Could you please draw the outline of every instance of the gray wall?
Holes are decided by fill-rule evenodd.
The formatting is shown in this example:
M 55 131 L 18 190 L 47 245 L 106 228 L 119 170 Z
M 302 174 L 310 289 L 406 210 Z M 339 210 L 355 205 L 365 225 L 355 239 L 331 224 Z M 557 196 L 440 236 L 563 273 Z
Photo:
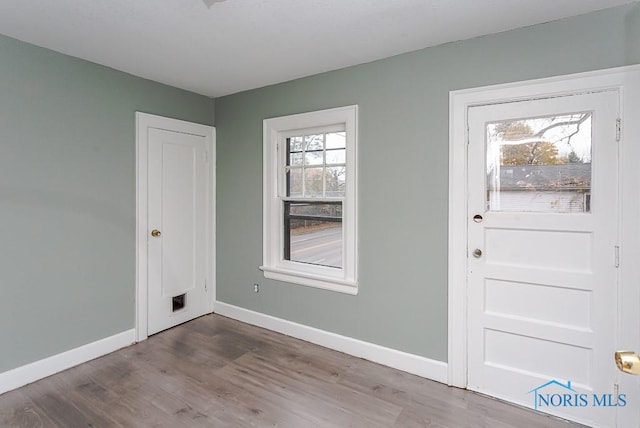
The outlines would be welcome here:
M 134 327 L 135 221 L 135 110 L 207 124 L 213 123 L 213 103 L 211 99 L 138 78 L 104 67 L 0 36 L 0 372 L 91 342 Z
M 442 361 L 447 359 L 448 94 L 450 90 L 599 69 L 640 62 L 639 42 L 640 12 L 636 4 L 551 23 L 427 49 L 375 62 L 216 99 L 218 175 L 218 247 L 217 272 L 218 300 L 292 321 Z M 359 160 L 360 294 L 352 296 L 266 280 L 258 269 L 262 255 L 262 120 L 266 118 L 351 104 L 359 104 Z M 262 284 L 260 294 L 252 293 L 253 282 Z
M 215 115 L 218 128 L 218 294 L 219 300 L 301 323 L 440 360 L 446 360 L 447 136 L 448 90 L 615 66 L 640 62 L 640 7 L 618 8 L 568 20 L 438 47 L 215 100 Z M 135 163 L 134 111 L 141 111 L 213 125 L 214 107 L 213 100 L 0 36 L 0 345 L 0 372 L 82 345 L 134 327 Z M 262 122 L 263 118 L 351 104 L 360 104 L 360 295 L 350 296 L 265 280 L 260 271 L 262 241 L 261 218 Z M 259 294 L 251 292 L 254 281 L 263 285 Z

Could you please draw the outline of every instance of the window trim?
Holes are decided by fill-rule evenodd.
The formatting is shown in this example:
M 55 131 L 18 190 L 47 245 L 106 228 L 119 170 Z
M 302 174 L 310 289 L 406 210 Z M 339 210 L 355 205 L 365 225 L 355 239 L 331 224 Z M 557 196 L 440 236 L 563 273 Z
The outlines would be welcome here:
M 358 105 L 349 106 L 265 119 L 263 123 L 263 263 L 260 267 L 266 278 L 355 295 L 358 291 L 357 270 L 358 259 L 357 236 L 357 125 Z M 296 198 L 287 198 L 283 196 L 284 150 L 277 147 L 284 139 L 301 133 L 338 125 L 344 127 L 346 134 L 346 168 L 347 174 L 345 198 L 330 198 L 343 201 L 343 268 L 336 268 L 284 260 L 284 243 L 283 200 Z

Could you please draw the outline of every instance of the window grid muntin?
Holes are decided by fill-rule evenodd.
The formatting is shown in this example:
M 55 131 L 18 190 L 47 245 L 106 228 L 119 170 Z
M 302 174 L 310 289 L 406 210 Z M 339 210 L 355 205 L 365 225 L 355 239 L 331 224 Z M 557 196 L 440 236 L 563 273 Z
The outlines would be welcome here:
M 327 199 L 327 178 L 328 168 L 339 167 L 344 167 L 344 184 L 346 185 L 348 172 L 346 150 L 347 152 L 346 135 L 344 128 L 337 128 L 334 126 L 321 130 L 317 129 L 307 130 L 303 132 L 290 133 L 284 137 L 285 153 L 284 173 L 285 191 L 286 198 L 322 200 Z M 321 169 L 322 191 L 322 195 L 318 196 L 308 195 L 307 188 L 306 171 L 314 168 Z M 301 179 L 302 194 L 291 196 L 291 172 L 295 170 L 299 170 Z M 327 134 L 343 134 L 345 140 L 344 147 L 334 147 L 327 150 Z M 322 149 L 317 149 L 307 150 L 306 142 L 308 137 L 316 136 L 322 134 Z M 327 163 L 327 151 L 335 152 L 340 151 L 345 151 L 345 162 L 331 163 Z M 316 153 L 322 151 L 322 164 L 307 164 L 307 153 Z M 302 139 L 301 150 L 291 151 L 292 139 L 296 138 Z M 301 154 L 302 160 L 302 165 L 291 165 L 291 154 Z M 332 196 L 331 198 L 338 198 L 343 200 L 345 196 Z M 346 195 L 346 187 L 342 192 Z

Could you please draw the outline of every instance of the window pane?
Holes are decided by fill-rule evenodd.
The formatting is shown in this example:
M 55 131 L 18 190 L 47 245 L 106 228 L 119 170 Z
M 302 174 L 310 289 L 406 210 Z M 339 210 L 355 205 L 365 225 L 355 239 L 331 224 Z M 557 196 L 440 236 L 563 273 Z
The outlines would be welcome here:
M 298 136 L 300 137 L 293 137 L 288 139 L 288 141 L 290 145 L 290 152 L 301 152 L 303 148 L 303 137 Z
M 291 152 L 293 153 L 290 153 L 289 165 L 294 166 L 301 166 L 303 163 L 303 157 L 302 153 L 297 153 Z
M 324 151 L 321 150 L 317 151 L 307 151 L 305 154 L 305 164 L 308 165 L 322 165 L 323 163 L 323 152 Z
M 333 150 L 327 150 L 326 155 L 326 163 L 329 164 L 344 164 L 346 161 L 346 150 L 344 149 L 335 149 Z
M 304 177 L 304 196 L 314 197 L 323 196 L 323 167 L 315 167 L 313 168 L 305 168 Z
M 341 197 L 345 196 L 346 188 L 346 169 L 343 165 L 342 167 L 327 167 L 325 171 L 326 193 L 326 197 Z
M 346 148 L 346 134 L 343 130 L 343 132 L 327 133 L 326 136 L 326 148 L 329 149 Z
M 285 202 L 285 259 L 298 262 L 338 268 L 342 268 L 342 203 L 318 203 L 296 202 Z
M 309 135 L 304 137 L 304 144 L 305 148 L 304 148 L 306 151 L 321 150 L 323 149 L 323 134 L 318 134 L 320 135 Z
M 552 212 L 559 213 L 590 212 L 591 188 L 591 141 L 592 137 L 591 112 L 580 113 L 491 123 L 486 125 L 487 139 L 487 197 L 488 209 L 495 211 Z
M 302 178 L 302 168 L 291 168 L 287 174 L 287 196 L 294 197 L 298 197 L 303 195 Z

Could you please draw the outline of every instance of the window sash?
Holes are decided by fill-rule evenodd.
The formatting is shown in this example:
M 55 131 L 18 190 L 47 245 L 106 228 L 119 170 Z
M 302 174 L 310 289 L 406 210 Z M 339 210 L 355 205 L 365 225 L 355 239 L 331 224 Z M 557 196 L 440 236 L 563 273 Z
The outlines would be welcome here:
M 295 263 L 301 263 L 307 265 L 314 265 L 343 270 L 345 264 L 344 243 L 344 222 L 343 205 L 342 201 L 319 201 L 315 200 L 311 201 L 307 199 L 304 200 L 297 199 L 283 202 L 283 260 L 289 261 Z M 291 220 L 299 220 L 325 222 L 336 223 L 340 223 L 341 227 L 340 244 L 341 248 L 340 255 L 341 261 L 340 266 L 333 266 L 328 264 L 316 263 L 298 260 L 292 260 L 291 251 L 291 234 L 292 230 L 291 225 Z M 341 213 L 339 216 L 320 215 L 297 213 L 292 214 L 291 209 L 292 205 L 298 203 L 308 205 L 332 205 L 339 206 Z

